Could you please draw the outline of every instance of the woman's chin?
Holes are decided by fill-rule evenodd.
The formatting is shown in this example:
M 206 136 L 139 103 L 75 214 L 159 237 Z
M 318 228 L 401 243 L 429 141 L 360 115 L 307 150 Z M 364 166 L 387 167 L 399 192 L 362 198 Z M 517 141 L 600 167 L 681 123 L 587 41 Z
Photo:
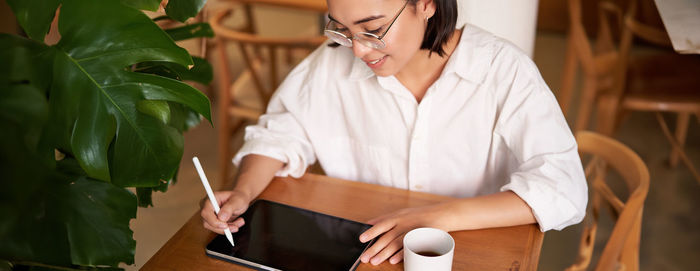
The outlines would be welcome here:
M 381 77 L 385 77 L 390 76 L 395 74 L 397 72 L 390 71 L 392 70 L 384 69 L 383 67 L 380 69 L 372 69 L 375 74 L 376 75 Z

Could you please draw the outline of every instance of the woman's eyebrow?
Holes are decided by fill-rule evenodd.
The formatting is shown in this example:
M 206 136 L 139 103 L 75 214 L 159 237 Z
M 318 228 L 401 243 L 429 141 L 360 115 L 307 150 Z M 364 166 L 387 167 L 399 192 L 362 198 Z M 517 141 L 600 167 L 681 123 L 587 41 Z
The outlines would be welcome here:
M 355 25 L 364 23 L 370 21 L 383 18 L 386 17 L 383 15 L 373 15 L 375 16 L 371 16 L 355 21 L 354 23 Z M 340 23 L 329 14 L 328 15 L 329 20 L 331 20 Z

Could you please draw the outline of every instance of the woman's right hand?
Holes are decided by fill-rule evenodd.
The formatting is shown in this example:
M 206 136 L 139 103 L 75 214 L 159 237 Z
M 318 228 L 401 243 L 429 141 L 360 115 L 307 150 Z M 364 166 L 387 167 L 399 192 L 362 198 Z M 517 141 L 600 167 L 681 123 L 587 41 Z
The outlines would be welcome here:
M 245 224 L 245 221 L 239 216 L 244 213 L 247 209 L 251 200 L 243 193 L 236 191 L 219 191 L 214 193 L 217 201 L 221 207 L 218 216 L 215 212 L 213 207 L 208 199 L 204 198 L 200 203 L 201 209 L 201 215 L 203 222 L 203 226 L 207 229 L 220 234 L 224 234 L 224 229 L 229 228 L 231 232 L 237 232 L 239 228 Z

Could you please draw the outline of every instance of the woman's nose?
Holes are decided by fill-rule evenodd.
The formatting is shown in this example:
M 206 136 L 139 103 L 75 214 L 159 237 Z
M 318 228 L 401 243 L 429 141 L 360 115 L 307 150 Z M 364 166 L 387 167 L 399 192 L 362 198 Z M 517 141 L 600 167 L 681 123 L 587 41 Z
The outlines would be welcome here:
M 358 58 L 362 58 L 373 50 L 373 49 L 363 44 L 357 40 L 353 38 L 353 45 L 352 47 L 354 55 Z

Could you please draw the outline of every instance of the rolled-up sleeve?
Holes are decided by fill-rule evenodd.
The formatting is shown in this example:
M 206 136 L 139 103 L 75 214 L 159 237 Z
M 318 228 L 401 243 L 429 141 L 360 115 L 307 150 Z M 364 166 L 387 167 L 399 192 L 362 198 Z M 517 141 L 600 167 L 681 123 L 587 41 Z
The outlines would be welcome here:
M 261 116 L 257 124 L 245 128 L 244 144 L 234 157 L 232 162 L 238 167 L 244 155 L 253 154 L 261 155 L 276 159 L 285 163 L 284 167 L 275 174 L 280 177 L 291 176 L 297 178 L 301 177 L 305 172 L 307 167 L 317 160 L 312 146 L 304 129 L 295 115 L 293 109 L 298 107 L 298 98 L 288 98 L 297 90 L 308 87 L 304 84 L 309 61 L 307 59 L 297 66 L 284 81 L 273 96 L 265 114 Z
M 529 59 L 518 58 L 508 70 L 510 84 L 506 90 L 495 130 L 496 135 L 502 138 L 519 165 L 509 174 L 509 180 L 499 190 L 514 192 L 530 206 L 541 230 L 555 229 L 560 230 L 570 225 L 579 223 L 585 215 L 588 194 L 587 186 L 575 140 L 553 95 Z

